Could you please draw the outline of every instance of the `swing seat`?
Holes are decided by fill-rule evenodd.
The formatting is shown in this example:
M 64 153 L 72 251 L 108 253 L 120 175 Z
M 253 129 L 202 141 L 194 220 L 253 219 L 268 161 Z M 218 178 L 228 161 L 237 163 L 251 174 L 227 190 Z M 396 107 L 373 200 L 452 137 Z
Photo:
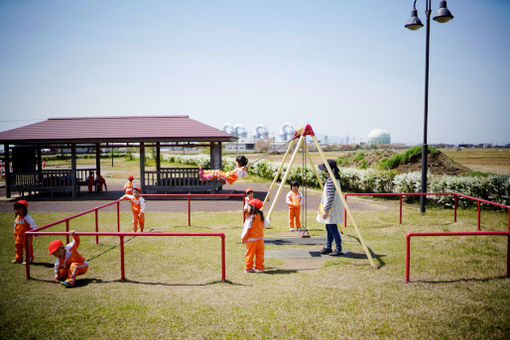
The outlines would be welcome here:
M 309 234 L 308 230 L 302 230 L 304 231 L 300 231 L 300 234 L 301 238 L 310 238 L 310 234 Z

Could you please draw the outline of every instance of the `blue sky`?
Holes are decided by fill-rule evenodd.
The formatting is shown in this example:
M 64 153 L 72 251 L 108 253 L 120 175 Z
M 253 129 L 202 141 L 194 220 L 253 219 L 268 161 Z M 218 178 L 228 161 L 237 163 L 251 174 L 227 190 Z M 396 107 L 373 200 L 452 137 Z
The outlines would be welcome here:
M 341 1 L 335 0 L 295 1 L 194 1 L 84 1 L 0 0 L 0 131 L 5 130 L 53 117 L 66 116 L 157 115 L 188 114 L 192 118 L 216 127 L 226 122 L 244 125 L 251 135 L 254 126 L 261 123 L 276 134 L 283 123 L 290 122 L 297 128 L 309 122 L 317 134 L 366 140 L 371 129 L 381 128 L 390 132 L 393 142 L 420 144 L 423 138 L 423 114 L 425 47 L 425 28 L 412 32 L 403 27 L 409 17 L 413 1 Z M 510 0 L 450 0 L 447 5 L 456 18 L 445 24 L 431 22 L 430 77 L 428 143 L 510 143 Z M 417 7 L 420 18 L 425 22 L 425 1 L 418 0 Z M 433 15 L 439 6 L 439 0 L 432 2 Z

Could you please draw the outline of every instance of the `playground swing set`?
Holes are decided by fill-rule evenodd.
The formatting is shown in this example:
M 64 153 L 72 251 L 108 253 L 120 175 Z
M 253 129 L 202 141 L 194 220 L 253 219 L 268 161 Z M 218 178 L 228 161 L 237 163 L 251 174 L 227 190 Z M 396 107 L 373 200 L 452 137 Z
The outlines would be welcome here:
M 322 190 L 323 185 L 317 170 L 313 165 L 312 159 L 306 147 L 306 140 L 307 136 L 311 137 L 327 170 L 330 177 L 335 178 L 334 174 L 325 157 L 321 147 L 310 124 L 307 124 L 300 129 L 296 131 L 293 137 L 290 141 L 286 152 L 264 200 L 262 210 L 265 208 L 271 194 L 282 171 L 289 155 L 293 149 L 290 160 L 268 212 L 266 217 L 270 218 L 280 195 L 281 191 L 287 180 L 293 165 L 297 157 L 298 151 L 302 150 L 302 172 L 304 199 L 304 214 L 301 237 L 306 238 L 310 237 L 307 227 L 307 196 L 306 161 L 308 160 Z M 376 269 L 376 266 L 357 225 L 346 202 L 341 189 L 337 181 L 333 181 L 336 190 L 344 206 L 347 216 L 350 220 L 361 244 L 372 267 Z M 253 164 L 266 156 L 264 155 L 251 163 Z

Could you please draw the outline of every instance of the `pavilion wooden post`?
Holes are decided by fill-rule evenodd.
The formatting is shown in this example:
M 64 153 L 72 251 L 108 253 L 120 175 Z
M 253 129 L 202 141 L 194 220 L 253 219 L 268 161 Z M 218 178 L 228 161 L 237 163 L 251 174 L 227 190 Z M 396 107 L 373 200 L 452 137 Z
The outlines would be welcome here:
M 71 177 L 72 193 L 72 198 L 76 198 L 77 196 L 77 182 L 76 173 L 77 175 L 76 167 L 77 169 L 76 160 L 76 144 L 71 144 L 71 173 L 72 179 Z
M 42 156 L 41 147 L 39 144 L 37 147 L 37 180 L 40 184 L 42 181 L 43 176 L 42 171 Z
M 221 142 L 211 142 L 210 145 L 210 165 L 211 169 L 221 169 L 222 167 Z
M 145 193 L 145 147 L 144 142 L 140 142 L 140 184 L 142 192 Z
M 157 184 L 155 185 L 160 185 L 161 181 L 160 183 L 161 173 L 160 175 L 161 167 L 161 161 L 160 146 L 160 142 L 156 142 L 156 164 L 157 180 Z
M 11 198 L 11 183 L 10 162 L 10 153 L 9 144 L 5 143 L 4 145 L 5 165 L 5 169 L 6 189 L 6 198 Z
M 100 161 L 101 151 L 100 144 L 98 143 L 96 143 L 96 174 L 101 172 L 101 165 Z

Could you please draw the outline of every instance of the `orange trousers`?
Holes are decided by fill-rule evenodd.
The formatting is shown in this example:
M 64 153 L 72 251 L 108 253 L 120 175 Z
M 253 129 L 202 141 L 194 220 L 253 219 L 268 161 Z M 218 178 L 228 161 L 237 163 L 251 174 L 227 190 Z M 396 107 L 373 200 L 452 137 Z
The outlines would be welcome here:
M 296 207 L 292 206 L 294 207 L 289 207 L 289 226 L 290 228 L 294 228 L 294 226 L 296 224 L 297 229 L 298 228 L 301 228 L 300 215 L 300 207 Z M 295 220 L 295 224 L 294 223 L 294 219 Z
M 25 241 L 21 242 L 23 243 L 15 243 L 16 254 L 15 259 L 16 262 L 22 262 L 25 260 L 24 255 L 24 251 L 26 247 Z M 30 241 L 29 248 L 28 246 L 30 252 L 29 259 L 29 263 L 33 263 L 33 249 L 32 238 L 29 238 L 29 243 Z
M 264 270 L 264 239 L 253 241 L 246 241 L 245 270 L 253 270 L 254 258 L 255 256 L 255 265 L 256 269 L 260 270 Z
M 137 232 L 138 224 L 140 225 L 140 231 L 143 232 L 144 226 L 144 213 L 141 213 L 139 217 L 138 214 L 139 213 L 133 213 L 133 219 L 132 223 L 133 227 L 133 232 Z
M 69 268 L 63 268 L 59 269 L 59 278 L 66 278 L 66 280 L 64 280 L 74 286 L 74 284 L 78 275 L 82 275 L 86 273 L 88 269 L 88 264 L 83 262 L 72 262 Z

